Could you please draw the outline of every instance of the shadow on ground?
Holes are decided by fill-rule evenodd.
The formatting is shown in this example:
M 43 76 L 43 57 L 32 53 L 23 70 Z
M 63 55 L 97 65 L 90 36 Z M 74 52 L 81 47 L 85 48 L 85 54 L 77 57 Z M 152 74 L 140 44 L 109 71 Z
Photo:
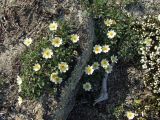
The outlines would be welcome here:
M 109 92 L 109 97 L 108 101 L 106 101 L 95 106 L 93 106 L 94 98 L 95 100 L 97 96 L 98 97 L 100 90 L 98 90 L 90 93 L 84 92 L 81 88 L 77 96 L 76 101 L 75 107 L 74 107 L 67 120 L 106 120 L 116 120 L 115 115 L 114 117 L 113 112 L 116 106 L 117 106 L 124 102 L 129 90 L 127 85 L 130 80 L 128 77 L 128 73 L 127 71 L 130 66 L 131 68 L 131 65 L 130 64 L 126 64 L 122 63 L 124 64 L 117 64 L 117 65 L 114 69 L 113 73 L 110 75 L 108 84 Z

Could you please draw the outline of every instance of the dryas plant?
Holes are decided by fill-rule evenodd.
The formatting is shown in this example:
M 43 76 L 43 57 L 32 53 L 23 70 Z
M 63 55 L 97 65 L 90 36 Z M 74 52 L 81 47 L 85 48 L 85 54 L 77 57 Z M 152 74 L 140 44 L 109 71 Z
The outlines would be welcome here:
M 107 44 L 110 44 L 111 48 L 111 49 L 113 52 L 117 52 L 118 56 L 123 60 L 128 61 L 135 59 L 136 56 L 137 58 L 138 52 L 138 43 L 139 43 L 138 39 L 138 35 L 133 29 L 134 25 L 133 24 L 135 18 L 131 17 L 130 15 L 123 12 L 120 8 L 115 6 L 111 7 L 108 7 L 108 9 L 105 8 L 108 6 L 104 6 L 100 9 L 97 10 L 99 11 L 94 11 L 98 14 L 99 12 L 99 16 L 96 16 L 96 20 L 98 25 L 96 33 L 97 33 L 97 37 L 98 39 L 106 41 Z M 116 38 L 112 40 L 111 38 L 111 41 L 108 37 L 108 31 L 112 31 L 117 33 Z M 114 25 L 110 27 L 110 22 L 114 22 L 112 23 L 116 25 Z M 109 27 L 104 27 L 105 25 Z
M 41 38 L 34 43 L 31 42 L 34 41 L 30 38 L 25 38 L 24 43 L 28 48 L 28 50 L 22 55 L 21 59 L 22 65 L 20 73 L 20 75 L 22 82 L 19 86 L 20 86 L 20 90 L 19 91 L 21 96 L 24 97 L 34 98 L 38 98 L 43 95 L 44 91 L 51 94 L 56 95 L 60 94 L 61 87 L 63 87 L 73 69 L 75 64 L 76 64 L 76 59 L 79 55 L 80 53 L 79 38 L 78 34 L 75 31 L 75 29 L 71 29 L 70 25 L 66 22 L 62 21 L 58 20 L 60 21 L 54 21 L 50 24 L 48 29 L 49 31 L 49 35 Z M 31 48 L 30 44 L 32 44 Z
M 95 29 L 96 36 L 100 43 L 104 41 L 106 41 L 106 44 L 110 44 L 110 47 L 112 51 L 116 52 L 116 53 L 119 57 L 119 59 L 121 59 L 124 61 L 138 61 L 137 58 L 139 58 L 138 52 L 139 50 L 138 48 L 139 44 L 139 40 L 138 36 L 139 34 L 133 30 L 134 26 L 134 21 L 137 19 L 133 16 L 123 8 L 123 6 L 115 4 L 109 4 L 111 3 L 107 0 L 91 0 L 89 1 L 85 0 L 81 0 L 84 2 L 82 2 L 86 7 L 90 14 L 94 19 L 95 21 L 96 31 Z M 118 34 L 115 39 L 111 40 L 109 40 L 107 33 L 111 30 L 111 31 L 114 30 L 114 32 L 118 33 Z M 117 25 L 115 26 L 116 25 L 109 26 L 110 22 L 112 22 L 112 19 L 114 23 L 112 23 Z M 132 2 L 134 1 L 129 1 Z
M 108 6 L 106 2 L 102 4 L 97 4 L 94 2 L 86 7 L 89 7 L 88 11 L 89 11 L 91 16 L 94 18 L 95 22 L 95 31 L 97 40 L 96 40 L 94 44 L 93 53 L 92 57 L 85 70 L 86 73 L 89 77 L 88 76 L 84 78 L 85 80 L 89 79 L 89 80 L 92 79 L 96 78 L 94 72 L 99 70 L 101 72 L 96 72 L 99 77 L 104 75 L 106 71 L 109 73 L 110 73 L 112 69 L 112 65 L 110 64 L 115 63 L 110 59 L 113 59 L 117 61 L 117 59 L 121 59 L 127 61 L 134 60 L 138 55 L 138 43 L 139 45 L 138 33 L 133 29 L 134 25 L 133 23 L 134 19 L 134 18 L 123 12 L 120 8 L 121 7 L 113 6 Z M 87 86 L 89 89 L 93 88 L 92 87 L 89 82 L 90 81 L 87 81 L 87 85 L 85 84 L 83 87 Z M 93 73 L 94 77 L 92 78 L 90 75 L 92 75 Z M 105 71 L 101 70 L 101 66 Z M 89 91 L 88 89 L 85 90 Z

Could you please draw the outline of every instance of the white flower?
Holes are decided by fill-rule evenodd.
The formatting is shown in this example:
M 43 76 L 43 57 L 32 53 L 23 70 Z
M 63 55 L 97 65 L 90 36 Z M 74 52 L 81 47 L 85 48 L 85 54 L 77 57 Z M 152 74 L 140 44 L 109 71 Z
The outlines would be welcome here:
M 20 76 L 17 76 L 17 85 L 19 85 L 19 87 L 22 83 L 22 78 L 21 80 Z
M 145 60 L 143 59 L 140 60 L 141 63 L 145 63 Z
M 93 66 L 88 65 L 85 69 L 85 73 L 88 75 L 92 75 L 94 71 Z
M 104 68 L 108 67 L 109 63 L 106 59 L 103 59 L 101 62 L 101 66 Z
M 33 40 L 30 38 L 26 38 L 23 43 L 27 46 L 29 46 L 32 42 Z
M 126 115 L 129 120 L 131 120 L 135 117 L 135 113 L 134 113 L 130 111 L 129 111 L 125 113 L 127 114 Z
M 142 55 L 146 55 L 146 51 L 142 51 L 141 53 Z
M 112 63 L 117 63 L 118 59 L 117 60 L 117 56 L 112 55 L 111 58 Z
M 152 39 L 150 38 L 146 38 L 144 42 L 144 43 L 146 46 L 150 46 L 152 42 Z
M 79 40 L 79 36 L 76 34 L 71 35 L 71 38 L 70 38 L 73 43 L 77 43 Z
M 58 64 L 58 67 L 60 71 L 61 72 L 65 73 L 66 72 L 69 70 L 69 65 L 65 62 L 60 62 L 62 63 Z
M 94 70 L 100 69 L 99 68 L 99 63 L 98 62 L 94 62 L 93 65 L 92 65 Z
M 109 49 L 109 45 L 106 45 L 102 46 L 102 51 L 105 53 L 109 52 L 110 48 Z
M 143 64 L 142 67 L 143 69 L 147 69 L 147 65 L 145 64 Z
M 53 31 L 57 30 L 58 26 L 57 22 L 53 21 L 54 22 L 50 24 L 49 27 L 50 30 Z
M 52 73 L 50 77 L 50 81 L 54 82 L 56 84 L 60 84 L 62 82 L 62 78 L 58 77 L 58 73 L 54 72 L 56 73 Z
M 142 117 L 144 117 L 145 116 L 145 112 L 143 110 L 141 113 Z
M 92 88 L 91 84 L 89 82 L 85 82 L 87 83 L 83 84 L 83 89 L 86 91 L 90 91 Z
M 160 63 L 160 59 L 159 57 L 156 61 L 159 65 Z
M 18 92 L 21 92 L 22 89 L 20 85 L 18 88 Z
M 160 21 L 160 13 L 157 18 L 158 18 L 158 21 Z
M 115 21 L 111 19 L 108 19 L 104 21 L 104 24 L 109 27 L 110 26 L 113 24 L 114 24 Z
M 95 45 L 93 49 L 93 52 L 96 54 L 98 54 L 102 52 L 102 47 L 99 45 Z
M 38 63 L 34 65 L 33 68 L 34 71 L 39 71 L 41 67 L 40 64 L 39 65 Z
M 61 44 L 62 46 L 62 38 L 59 37 L 55 37 L 55 38 L 51 40 L 53 46 L 56 47 L 60 47 Z
M 51 49 L 47 48 L 45 49 L 43 49 L 42 53 L 42 57 L 46 59 L 51 58 L 53 55 L 53 53 Z
M 113 66 L 109 65 L 108 66 L 104 68 L 106 73 L 108 73 L 108 74 L 112 72 L 112 67 Z
M 20 106 L 21 105 L 23 101 L 22 97 L 19 96 L 18 99 L 18 105 Z
M 114 30 L 110 30 L 110 32 L 109 30 L 107 34 L 108 38 L 110 38 L 111 39 L 115 37 L 116 36 L 116 32 Z
M 58 78 L 58 74 L 59 73 L 55 72 L 51 74 L 50 79 L 53 83 L 54 81 L 54 80 L 57 76 Z

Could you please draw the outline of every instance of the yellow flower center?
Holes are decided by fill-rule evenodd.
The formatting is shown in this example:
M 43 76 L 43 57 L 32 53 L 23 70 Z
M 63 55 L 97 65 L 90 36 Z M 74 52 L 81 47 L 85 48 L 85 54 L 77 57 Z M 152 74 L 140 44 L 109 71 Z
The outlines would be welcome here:
M 55 29 L 56 29 L 57 26 L 54 24 L 53 23 L 50 27 L 50 28 Z
M 100 51 L 100 48 L 98 47 L 97 46 L 96 51 Z
M 113 36 L 113 32 L 110 32 L 109 35 L 112 36 Z
M 57 74 L 52 74 L 51 77 L 53 80 L 57 77 Z
M 49 53 L 51 52 L 47 51 L 44 53 L 48 56 L 51 54 Z
M 103 66 L 104 65 L 107 65 L 109 63 L 106 61 L 102 61 Z
M 66 66 L 62 65 L 59 67 L 63 70 L 66 68 L 64 67 Z
M 54 29 L 57 27 L 54 25 L 50 26 Z
M 93 71 L 91 70 L 93 69 L 89 68 L 87 69 L 88 73 L 91 73 Z
M 59 44 L 60 42 L 57 38 L 55 41 L 56 44 Z
M 108 51 L 110 49 L 107 47 L 103 47 L 103 49 L 102 47 L 103 51 Z
M 73 36 L 72 39 L 75 40 L 78 38 L 75 36 Z

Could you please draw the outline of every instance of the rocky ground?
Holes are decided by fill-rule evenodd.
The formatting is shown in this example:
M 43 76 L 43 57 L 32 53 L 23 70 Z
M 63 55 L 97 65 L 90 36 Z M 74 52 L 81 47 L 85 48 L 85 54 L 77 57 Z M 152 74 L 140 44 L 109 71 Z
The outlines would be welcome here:
M 52 96 L 47 96 L 49 98 L 45 104 L 43 99 L 36 101 L 24 100 L 23 106 L 19 107 L 17 103 L 17 99 L 18 93 L 17 94 L 18 87 L 16 84 L 16 78 L 21 66 L 21 62 L 19 57 L 26 49 L 22 42 L 26 35 L 36 40 L 41 36 L 47 35 L 46 29 L 48 28 L 48 23 L 52 21 L 55 17 L 58 18 L 61 14 L 65 14 L 65 16 L 70 16 L 69 11 L 76 9 L 69 7 L 71 3 L 69 0 L 48 0 L 47 2 L 43 0 L 18 0 L 14 3 L 15 0 L 5 1 L 7 0 L 0 0 L 0 120 L 33 120 L 31 119 L 40 120 L 44 119 L 49 120 L 50 111 L 50 107 L 46 106 L 52 101 Z M 128 90 L 129 89 L 127 85 L 131 82 L 141 79 L 141 74 L 139 70 L 135 68 L 129 63 L 120 63 L 115 67 L 113 72 L 110 76 L 109 81 L 109 99 L 106 103 L 102 103 L 95 106 L 93 106 L 94 99 L 99 95 L 100 89 L 93 93 L 94 92 L 84 94 L 82 90 L 78 91 L 76 98 L 76 102 L 74 107 L 67 120 L 107 120 L 116 119 L 109 113 L 113 112 L 108 108 L 114 107 L 124 101 Z M 160 0 L 143 0 L 142 8 L 145 7 L 144 12 L 148 14 L 149 13 L 154 13 L 159 12 Z M 136 9 L 130 9 L 132 13 Z M 73 19 L 76 13 L 71 15 Z M 52 102 L 52 106 L 58 104 Z
M 87 30 L 88 22 L 84 22 L 80 15 L 82 10 L 79 6 L 80 2 L 66 1 L 56 1 L 52 0 L 48 1 L 32 0 L 28 1 L 22 0 L 17 1 L 0 1 L 1 6 L 0 17 L 1 32 L 0 37 L 0 88 L 1 86 L 0 93 L 1 106 L 0 109 L 0 115 L 1 119 L 25 119 L 29 120 L 30 119 L 34 119 L 41 120 L 42 118 L 47 119 L 51 119 L 51 112 L 56 108 L 60 109 L 60 107 L 57 107 L 57 103 L 54 99 L 53 96 L 45 95 L 38 101 L 24 100 L 23 105 L 19 107 L 17 103 L 18 93 L 18 87 L 16 83 L 16 79 L 19 72 L 21 68 L 21 60 L 19 59 L 21 55 L 27 48 L 23 43 L 23 39 L 26 37 L 30 37 L 34 39 L 34 42 L 38 40 L 41 37 L 47 35 L 48 28 L 48 24 L 54 20 L 63 17 L 65 20 L 73 22 L 75 28 L 79 29 L 79 33 L 81 36 L 81 46 L 85 48 L 86 53 L 82 54 L 82 57 L 88 55 L 82 62 L 81 58 L 77 65 L 82 65 L 75 67 L 82 73 L 75 76 L 73 71 L 73 76 L 78 77 L 83 73 L 79 68 L 84 66 L 86 62 L 85 59 L 89 57 L 90 52 L 86 52 L 87 48 L 91 49 L 92 42 L 87 46 L 87 41 L 91 41 L 93 38 L 87 38 L 88 34 L 94 30 Z M 61 103 L 61 107 L 65 107 L 65 103 Z M 71 94 L 69 93 L 63 95 L 67 98 L 67 94 Z M 84 28 L 87 33 L 83 33 Z M 62 113 L 60 112 L 58 113 L 65 114 L 62 109 Z M 68 92 L 70 88 L 66 88 Z M 65 102 L 66 101 L 64 97 Z M 75 71 L 76 73 L 76 68 Z

